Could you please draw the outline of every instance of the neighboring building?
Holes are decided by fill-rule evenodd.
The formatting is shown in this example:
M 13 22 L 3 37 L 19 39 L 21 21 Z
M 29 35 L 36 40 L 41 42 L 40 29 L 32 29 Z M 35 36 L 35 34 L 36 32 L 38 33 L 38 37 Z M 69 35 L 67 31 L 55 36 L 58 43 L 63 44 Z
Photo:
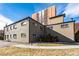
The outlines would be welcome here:
M 32 18 L 41 23 L 44 25 L 46 25 L 51 24 L 49 22 L 49 18 L 52 17 L 56 16 L 56 8 L 57 7 L 54 6 L 50 7 L 46 9 L 33 14 L 32 13 Z
M 36 37 L 41 36 L 39 35 L 44 35 L 44 26 L 38 22 L 29 17 L 28 17 L 26 18 L 25 18 L 12 24 L 8 25 L 4 28 L 5 40 L 9 41 L 16 42 L 26 43 L 35 42 Z
M 50 17 L 47 25 L 60 23 L 64 22 L 64 20 L 65 14 L 61 14 L 63 15 L 53 16 L 55 17 Z

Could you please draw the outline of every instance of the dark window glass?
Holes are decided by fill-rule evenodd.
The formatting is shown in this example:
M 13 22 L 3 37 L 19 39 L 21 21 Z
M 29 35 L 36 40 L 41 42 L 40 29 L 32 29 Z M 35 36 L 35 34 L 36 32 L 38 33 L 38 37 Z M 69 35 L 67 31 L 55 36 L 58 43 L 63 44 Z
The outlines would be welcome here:
M 10 26 L 10 30 L 12 30 L 12 26 Z
M 23 21 L 21 24 L 21 26 L 23 26 L 27 24 L 26 21 Z
M 36 34 L 33 34 L 33 38 L 36 38 Z
M 68 28 L 69 27 L 68 24 L 63 24 L 62 23 L 61 28 Z
M 47 26 L 48 28 L 53 29 L 53 26 Z
M 13 34 L 13 38 L 16 39 L 17 37 L 17 35 L 15 34 Z
M 13 28 L 13 29 L 17 29 L 16 25 L 14 23 Z
M 24 38 L 26 38 L 26 33 L 21 33 L 21 37 Z
M 42 32 L 44 28 L 41 26 L 40 25 L 40 29 Z

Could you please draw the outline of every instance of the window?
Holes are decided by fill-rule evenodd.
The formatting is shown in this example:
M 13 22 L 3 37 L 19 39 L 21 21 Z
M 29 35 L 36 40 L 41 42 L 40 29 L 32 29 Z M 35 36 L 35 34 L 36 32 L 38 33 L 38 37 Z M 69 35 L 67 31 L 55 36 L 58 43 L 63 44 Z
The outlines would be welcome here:
M 33 25 L 35 26 L 39 25 L 37 23 L 33 22 Z
M 16 39 L 17 37 L 17 35 L 15 34 L 13 34 L 13 38 Z
M 26 33 L 21 33 L 21 37 L 24 38 L 26 38 Z
M 11 38 L 12 38 L 11 34 L 10 37 Z
M 35 23 L 35 26 L 37 26 L 37 23 Z
M 12 30 L 12 26 L 10 26 L 10 30 Z
M 53 29 L 53 26 L 47 26 L 48 28 Z
M 48 28 L 53 29 L 53 27 L 51 26 Z
M 7 30 L 8 32 L 8 27 L 6 28 Z
M 25 22 L 24 20 L 21 24 L 21 26 L 23 26 L 27 24 L 26 20 Z
M 68 24 L 63 24 L 62 23 L 61 28 L 68 28 L 69 27 Z
M 15 23 L 13 26 L 13 29 L 16 29 L 17 28 Z
M 40 30 L 43 31 L 43 27 L 41 26 L 40 25 Z
M 37 13 L 37 21 L 39 21 L 39 13 Z
M 36 34 L 33 34 L 33 37 L 36 38 Z
M 9 39 L 9 35 L 7 35 L 7 39 Z
M 5 34 L 4 38 L 6 41 L 7 36 Z

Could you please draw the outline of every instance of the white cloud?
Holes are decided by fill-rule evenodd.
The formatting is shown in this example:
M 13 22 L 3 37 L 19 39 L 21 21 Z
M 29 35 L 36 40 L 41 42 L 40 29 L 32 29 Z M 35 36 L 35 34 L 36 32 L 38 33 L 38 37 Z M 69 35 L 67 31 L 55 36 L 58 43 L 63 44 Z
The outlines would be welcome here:
M 10 24 L 14 22 L 4 16 L 0 14 L 0 30 L 2 30 L 6 24 Z
M 65 13 L 67 17 L 73 18 L 79 16 L 79 4 L 75 3 L 71 4 L 68 4 L 67 7 L 66 7 L 64 12 L 62 13 Z

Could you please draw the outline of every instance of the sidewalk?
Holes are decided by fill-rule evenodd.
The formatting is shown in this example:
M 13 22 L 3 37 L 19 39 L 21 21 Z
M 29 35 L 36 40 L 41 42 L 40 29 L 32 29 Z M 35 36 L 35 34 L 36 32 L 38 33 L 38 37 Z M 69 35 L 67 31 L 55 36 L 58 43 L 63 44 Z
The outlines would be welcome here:
M 77 45 L 70 45 L 58 46 L 36 46 L 29 44 L 21 44 L 9 42 L 1 41 L 0 39 L 0 48 L 5 47 L 14 46 L 20 48 L 26 48 L 39 49 L 68 49 L 75 48 L 79 48 L 79 44 Z
M 39 49 L 68 49 L 75 48 L 79 48 L 79 45 L 71 45 L 59 46 L 37 46 L 25 45 L 19 44 L 21 45 L 13 45 L 16 47 L 22 48 L 26 48 Z

